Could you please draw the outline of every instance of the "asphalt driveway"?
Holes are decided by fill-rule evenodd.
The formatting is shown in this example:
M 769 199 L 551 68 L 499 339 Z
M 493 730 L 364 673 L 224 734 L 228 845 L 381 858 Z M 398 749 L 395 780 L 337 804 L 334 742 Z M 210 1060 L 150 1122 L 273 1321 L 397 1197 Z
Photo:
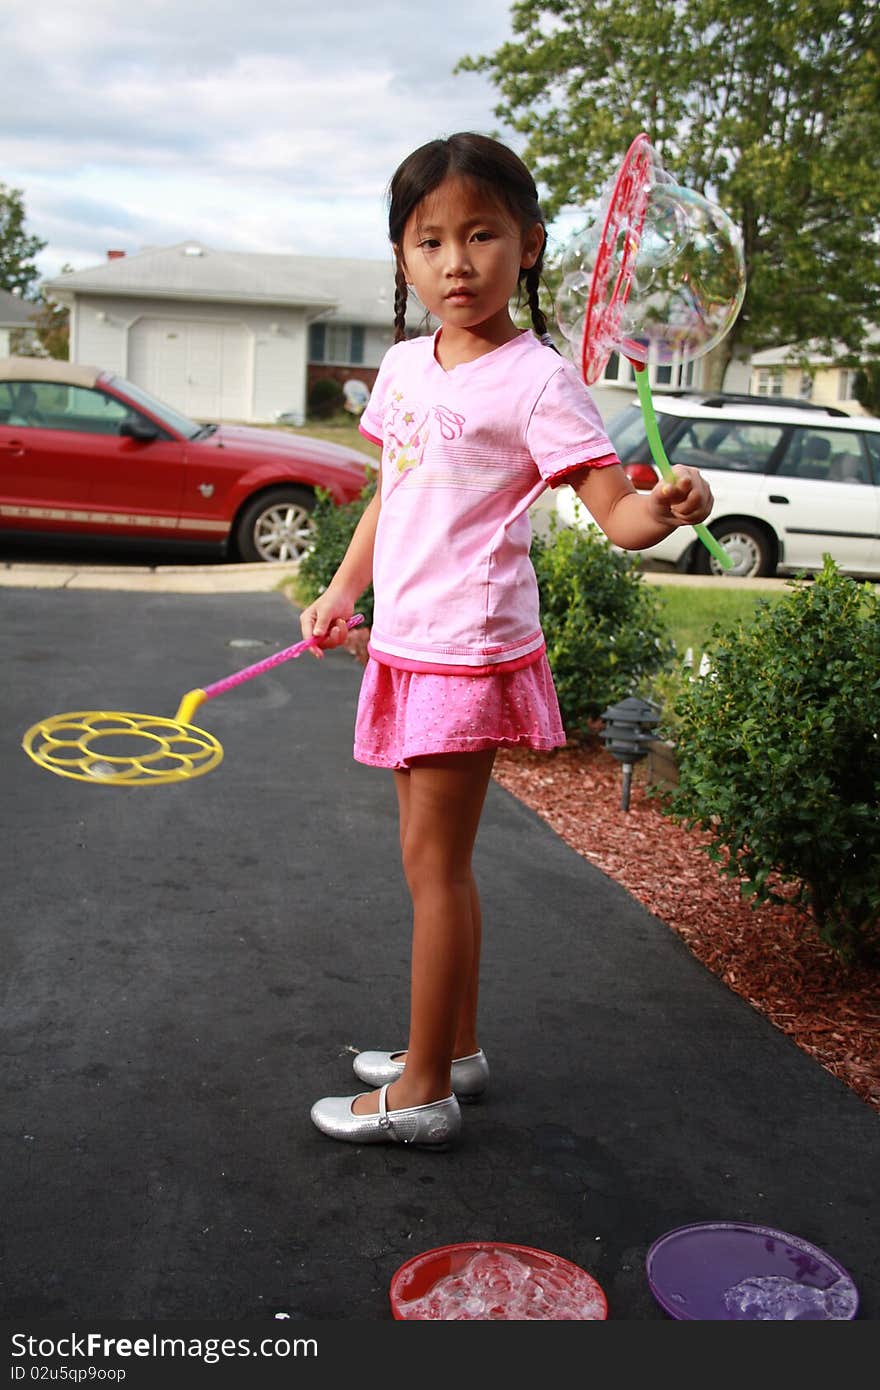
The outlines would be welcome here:
M 880 1122 L 873 1111 L 697 963 L 677 937 L 500 787 L 492 785 L 476 854 L 486 913 L 482 1037 L 494 1084 L 484 1103 L 465 1108 L 463 1143 L 446 1154 L 333 1143 L 310 1125 L 314 1098 L 359 1090 L 350 1068 L 355 1050 L 405 1044 L 409 912 L 397 865 L 394 799 L 388 775 L 353 763 L 349 748 L 361 667 L 344 652 L 285 664 L 207 704 L 199 720 L 222 741 L 226 757 L 212 774 L 170 787 L 120 789 L 59 778 L 33 765 L 19 747 L 23 731 L 43 715 L 90 708 L 173 715 L 181 695 L 297 640 L 295 613 L 278 594 L 147 594 L 0 589 L 3 1035 L 4 1081 L 0 1135 L 4 1251 L 0 1271 L 0 1318 L 261 1319 L 391 1321 L 388 1282 L 401 1263 L 419 1251 L 464 1240 L 495 1239 L 548 1249 L 588 1269 L 605 1289 L 611 1321 L 664 1321 L 646 1280 L 645 1253 L 659 1235 L 693 1221 L 766 1223 L 815 1243 L 845 1264 L 860 1291 L 860 1319 L 880 1316 L 880 1255 L 873 1218 L 880 1167 Z

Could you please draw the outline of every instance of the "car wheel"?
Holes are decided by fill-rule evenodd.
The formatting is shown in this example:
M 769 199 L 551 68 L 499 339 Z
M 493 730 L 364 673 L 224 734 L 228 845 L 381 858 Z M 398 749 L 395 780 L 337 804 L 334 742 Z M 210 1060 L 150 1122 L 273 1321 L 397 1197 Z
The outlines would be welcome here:
M 711 531 L 733 560 L 733 567 L 725 570 L 703 545 L 698 546 L 696 568 L 699 573 L 748 578 L 773 576 L 776 566 L 776 555 L 771 539 L 759 526 L 749 522 L 732 520 L 711 526 Z
M 236 527 L 235 542 L 238 555 L 244 562 L 298 562 L 311 546 L 313 531 L 312 513 L 316 500 L 314 494 L 305 488 L 288 487 L 275 489 L 258 497 L 244 508 Z

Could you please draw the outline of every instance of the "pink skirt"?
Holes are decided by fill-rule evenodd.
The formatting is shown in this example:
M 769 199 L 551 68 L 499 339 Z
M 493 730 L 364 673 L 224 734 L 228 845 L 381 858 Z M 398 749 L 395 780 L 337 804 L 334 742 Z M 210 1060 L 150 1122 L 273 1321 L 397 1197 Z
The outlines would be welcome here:
M 498 675 L 440 675 L 395 669 L 370 658 L 365 669 L 359 696 L 353 754 L 357 761 L 374 766 L 395 769 L 405 768 L 411 759 L 436 753 L 469 752 L 499 746 L 524 746 L 545 751 L 565 744 L 566 740 L 552 676 L 545 652 L 538 661 L 518 670 Z

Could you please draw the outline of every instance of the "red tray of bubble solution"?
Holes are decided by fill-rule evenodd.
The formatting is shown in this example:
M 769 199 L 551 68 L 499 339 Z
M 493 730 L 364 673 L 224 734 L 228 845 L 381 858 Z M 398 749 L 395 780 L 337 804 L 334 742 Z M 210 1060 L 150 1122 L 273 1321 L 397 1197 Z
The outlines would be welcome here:
M 409 1258 L 393 1275 L 390 1286 L 390 1300 L 395 1320 L 607 1320 L 607 1299 L 599 1284 L 582 1268 L 550 1252 L 515 1244 L 476 1241 L 438 1247 Z

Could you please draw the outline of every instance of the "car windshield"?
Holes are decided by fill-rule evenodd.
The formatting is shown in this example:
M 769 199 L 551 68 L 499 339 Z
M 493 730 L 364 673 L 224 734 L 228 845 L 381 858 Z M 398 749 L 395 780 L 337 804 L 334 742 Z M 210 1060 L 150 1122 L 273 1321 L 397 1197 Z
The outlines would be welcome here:
M 199 424 L 129 381 L 118 376 L 113 376 L 109 379 L 111 385 L 157 418 L 171 430 L 191 440 L 205 433 L 210 432 L 211 428 Z

